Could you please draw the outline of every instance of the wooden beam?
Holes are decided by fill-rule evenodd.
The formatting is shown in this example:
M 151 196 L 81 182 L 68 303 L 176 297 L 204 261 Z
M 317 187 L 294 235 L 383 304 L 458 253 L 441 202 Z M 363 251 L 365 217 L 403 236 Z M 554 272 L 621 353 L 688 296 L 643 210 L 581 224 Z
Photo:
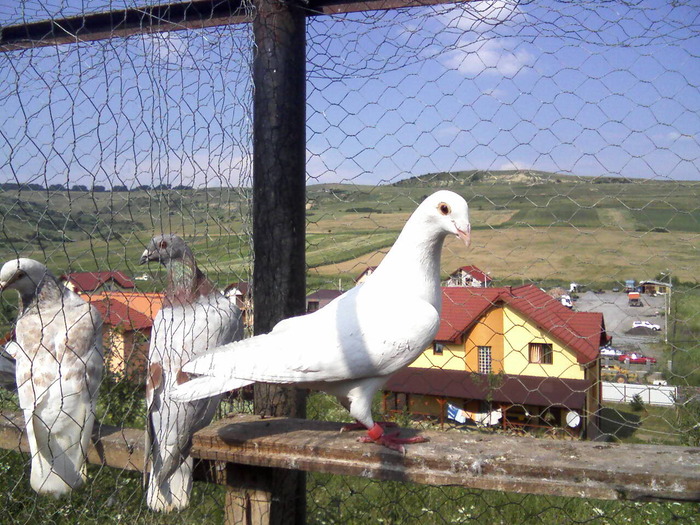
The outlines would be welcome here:
M 0 51 L 4 52 L 19 49 L 126 37 L 131 35 L 202 28 L 240 23 L 250 21 L 248 11 L 241 1 L 193 0 L 193 1 L 165 4 L 86 14 L 78 16 L 46 20 L 19 25 L 0 27 Z
M 475 432 L 419 432 L 430 438 L 430 443 L 409 445 L 405 456 L 377 445 L 357 443 L 357 433 L 339 433 L 340 424 L 296 419 L 263 418 L 247 415 L 235 415 L 219 422 L 195 434 L 192 452 L 193 457 L 244 465 L 300 470 L 442 486 L 460 486 L 479 489 L 600 499 L 700 501 L 700 448 L 651 445 L 635 445 L 513 437 Z M 417 431 L 403 430 L 401 434 L 412 435 Z
M 357 433 L 339 433 L 340 423 L 278 418 L 263 419 L 249 415 L 234 415 L 226 418 L 195 434 L 192 455 L 203 460 L 232 463 L 228 478 L 220 477 L 217 481 L 224 484 L 238 479 L 237 472 L 246 472 L 246 483 L 253 486 L 256 477 L 249 469 L 240 466 L 265 467 L 262 477 L 272 469 L 288 469 L 357 476 L 383 480 L 409 481 L 421 484 L 600 499 L 700 501 L 700 447 L 683 447 L 652 445 L 636 445 L 512 437 L 474 432 L 419 432 L 431 439 L 429 443 L 409 445 L 405 456 L 376 445 L 357 443 Z M 96 433 L 98 446 L 90 449 L 89 462 L 122 469 L 140 471 L 143 467 L 143 430 L 101 426 Z M 16 412 L 0 412 L 0 448 L 28 452 L 22 415 Z M 403 429 L 402 435 L 415 435 L 415 431 Z
M 144 466 L 145 448 L 144 430 L 117 427 L 106 425 L 97 425 L 93 433 L 93 443 L 88 453 L 88 462 L 94 464 L 100 464 L 124 470 L 143 471 Z M 26 453 L 30 453 L 26 435 L 24 418 L 22 412 L 1 411 L 0 416 L 0 448 Z
M 194 0 L 187 1 L 101 12 L 0 27 L 0 53 L 21 49 L 127 37 L 132 35 L 195 29 L 251 22 L 254 12 L 251 1 L 233 0 Z M 305 16 L 310 17 L 367 11 L 384 10 L 454 3 L 444 0 L 312 0 L 303 7 Z

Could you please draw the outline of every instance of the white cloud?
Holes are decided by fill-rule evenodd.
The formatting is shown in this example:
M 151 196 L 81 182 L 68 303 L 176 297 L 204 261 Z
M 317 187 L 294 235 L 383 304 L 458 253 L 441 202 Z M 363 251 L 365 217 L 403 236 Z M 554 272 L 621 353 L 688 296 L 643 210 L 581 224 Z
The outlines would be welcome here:
M 307 150 L 307 162 L 306 166 L 307 174 L 307 184 L 342 183 L 357 182 L 357 178 L 363 174 L 362 170 L 358 165 L 353 165 L 355 169 L 351 169 L 347 166 L 348 160 L 343 158 L 338 154 L 334 152 L 330 152 L 325 154 L 313 154 Z
M 514 0 L 497 0 L 495 1 L 481 1 L 461 3 L 458 8 L 452 9 L 448 11 L 440 17 L 443 24 L 448 28 L 457 29 L 461 31 L 478 32 L 484 32 L 507 21 L 515 18 L 522 14 L 518 7 L 518 2 Z
M 456 70 L 463 74 L 476 76 L 482 73 L 512 77 L 525 68 L 530 66 L 534 61 L 534 56 L 524 48 L 513 48 L 509 41 L 505 39 L 493 39 L 478 42 L 468 43 L 448 55 L 444 60 L 444 64 L 447 68 Z
M 525 170 L 532 169 L 531 165 L 527 164 L 524 162 L 516 160 L 514 161 L 508 160 L 495 167 L 495 169 L 499 171 L 514 170 Z
M 142 36 L 146 48 L 153 59 L 162 64 L 175 65 L 185 65 L 185 62 L 191 62 L 189 55 L 189 44 L 183 31 L 167 32 L 146 34 Z
M 683 134 L 677 131 L 671 131 L 665 135 L 666 140 L 673 142 L 678 141 L 684 141 L 695 140 L 695 136 L 688 134 Z

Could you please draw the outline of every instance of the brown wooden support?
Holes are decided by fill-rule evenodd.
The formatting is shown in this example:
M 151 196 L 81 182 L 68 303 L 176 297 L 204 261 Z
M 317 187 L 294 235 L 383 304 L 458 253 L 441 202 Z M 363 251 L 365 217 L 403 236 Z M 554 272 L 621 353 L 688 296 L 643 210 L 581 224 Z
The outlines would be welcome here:
M 253 232 L 254 266 L 253 276 L 254 334 L 267 333 L 282 319 L 304 313 L 306 289 L 305 243 L 306 123 L 306 47 L 305 14 L 295 3 L 279 0 L 258 0 L 253 23 L 255 45 L 253 65 L 254 103 L 253 171 Z M 254 475 L 253 489 L 247 486 L 250 476 L 235 482 L 235 472 L 231 475 L 226 508 L 236 511 L 226 520 L 232 523 L 258 523 L 263 515 L 266 523 L 281 524 L 305 523 L 305 474 L 300 471 L 274 469 L 265 476 Z M 293 388 L 259 384 L 255 388 L 254 409 L 259 414 L 305 417 L 305 393 Z

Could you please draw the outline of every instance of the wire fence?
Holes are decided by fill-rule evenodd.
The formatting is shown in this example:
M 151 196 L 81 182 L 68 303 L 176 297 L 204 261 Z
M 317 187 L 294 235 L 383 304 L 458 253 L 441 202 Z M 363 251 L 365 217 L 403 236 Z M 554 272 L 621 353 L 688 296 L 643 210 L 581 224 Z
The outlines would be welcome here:
M 393 376 L 375 398 L 375 414 L 402 425 L 462 435 L 484 433 L 687 446 L 700 446 L 700 183 L 699 6 L 692 2 L 527 2 L 494 1 L 318 16 L 312 3 L 307 9 L 307 189 L 306 212 L 307 311 L 315 311 L 371 273 L 389 250 L 416 204 L 438 189 L 453 189 L 469 202 L 473 242 L 468 251 L 455 239 L 447 239 L 441 261 L 443 313 L 437 338 L 410 367 Z M 240 322 L 248 337 L 252 330 L 253 57 L 257 50 L 250 24 L 243 23 L 7 51 L 0 54 L 0 189 L 2 262 L 28 257 L 43 264 L 102 315 L 104 371 L 94 384 L 83 369 L 81 391 L 99 386 L 94 412 L 101 423 L 147 430 L 146 414 L 158 381 L 147 355 L 157 333 L 156 312 L 172 303 L 172 267 L 139 263 L 153 236 L 174 233 L 185 239 L 201 272 L 243 312 Z M 697 504 L 617 502 L 436 487 L 310 473 L 306 479 L 308 523 L 537 523 L 544 522 L 631 523 L 700 522 Z M 223 488 L 195 481 L 187 508 L 167 514 L 150 511 L 141 474 L 90 465 L 85 485 L 60 500 L 32 491 L 35 469 L 27 454 L 0 452 L 2 494 L 8 523 L 67 522 L 189 523 L 223 521 Z M 32 412 L 21 396 L 28 384 L 39 407 L 35 374 L 17 378 L 21 393 L 14 392 L 14 359 L 29 354 L 28 303 L 5 291 L 0 322 L 10 356 L 2 356 L 2 410 Z M 0 6 L 0 38 L 7 27 L 87 14 L 83 2 L 26 1 Z M 351 422 L 350 416 L 330 395 L 311 393 L 307 405 L 308 418 Z M 254 412 L 251 392 L 248 388 L 222 400 L 218 412 Z M 70 300 L 61 299 L 57 319 L 71 319 Z M 89 12 L 125 8 L 106 1 Z M 34 411 L 43 423 L 56 414 Z M 55 330 L 43 319 L 39 334 Z M 627 398 L 620 390 L 639 384 Z

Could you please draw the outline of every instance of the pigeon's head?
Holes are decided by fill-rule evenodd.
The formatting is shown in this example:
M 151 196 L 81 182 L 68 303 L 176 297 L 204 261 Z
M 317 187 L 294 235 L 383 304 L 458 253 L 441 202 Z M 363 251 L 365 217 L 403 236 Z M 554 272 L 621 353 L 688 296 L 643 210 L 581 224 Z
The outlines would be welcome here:
M 32 259 L 24 258 L 7 261 L 0 270 L 0 291 L 11 289 L 17 290 L 20 294 L 25 296 L 34 294 L 48 273 L 47 267 L 43 264 Z
M 436 229 L 438 233 L 453 234 L 462 240 L 468 248 L 470 242 L 470 236 L 471 228 L 469 220 L 468 205 L 464 198 L 453 192 L 445 190 L 441 190 L 434 193 L 425 199 L 417 209 L 422 215 L 429 227 Z
M 151 261 L 159 262 L 166 265 L 171 261 L 183 260 L 186 256 L 192 257 L 191 252 L 182 238 L 173 234 L 163 234 L 153 237 L 144 251 L 140 259 L 139 264 L 144 264 Z

